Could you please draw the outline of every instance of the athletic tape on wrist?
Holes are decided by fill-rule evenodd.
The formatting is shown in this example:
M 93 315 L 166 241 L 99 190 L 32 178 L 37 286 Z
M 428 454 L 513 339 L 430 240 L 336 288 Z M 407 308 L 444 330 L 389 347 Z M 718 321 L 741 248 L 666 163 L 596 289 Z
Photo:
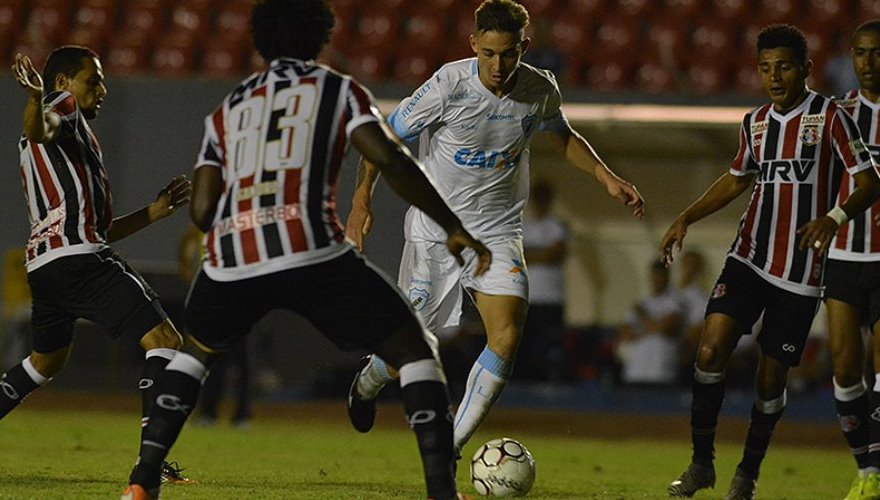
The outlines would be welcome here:
M 826 215 L 831 218 L 837 223 L 838 227 L 842 226 L 850 219 L 846 213 L 841 207 L 837 206 L 828 212 Z

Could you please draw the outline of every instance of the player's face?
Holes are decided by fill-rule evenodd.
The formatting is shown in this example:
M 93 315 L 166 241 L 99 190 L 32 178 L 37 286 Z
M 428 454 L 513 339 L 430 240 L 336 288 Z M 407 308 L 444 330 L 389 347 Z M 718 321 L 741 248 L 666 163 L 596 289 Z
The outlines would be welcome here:
M 810 60 L 804 65 L 797 61 L 791 48 L 781 47 L 758 51 L 758 71 L 762 81 L 762 87 L 770 98 L 776 110 L 781 111 L 791 109 L 800 103 L 806 96 L 806 78 L 810 75 L 811 64 Z
M 81 111 L 88 120 L 96 117 L 100 109 L 104 97 L 107 93 L 101 62 L 96 58 L 84 58 L 82 69 L 72 78 L 62 78 L 56 88 L 60 90 L 66 90 L 74 96 Z
M 851 52 L 853 67 L 862 89 L 866 90 L 875 95 L 880 94 L 880 33 L 869 31 L 865 31 L 856 34 L 853 38 Z
M 505 93 L 513 81 L 513 76 L 528 45 L 529 39 L 525 38 L 520 34 L 492 31 L 484 31 L 476 35 L 471 35 L 470 42 L 472 49 L 477 56 L 479 78 L 488 90 L 499 95 Z

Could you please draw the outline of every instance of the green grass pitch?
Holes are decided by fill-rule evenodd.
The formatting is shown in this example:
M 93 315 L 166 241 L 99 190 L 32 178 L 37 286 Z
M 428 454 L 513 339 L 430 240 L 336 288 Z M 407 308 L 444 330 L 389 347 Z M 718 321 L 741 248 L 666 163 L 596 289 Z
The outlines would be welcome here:
M 186 427 L 170 458 L 185 466 L 196 484 L 166 486 L 162 492 L 162 499 L 406 499 L 425 498 L 416 444 L 401 415 L 385 418 L 370 434 L 361 435 L 348 426 L 342 401 L 304 411 L 308 419 L 270 411 L 259 413 L 249 429 L 237 430 L 222 424 L 210 428 Z M 135 406 L 109 411 L 74 410 L 26 404 L 0 423 L 0 499 L 76 499 L 119 498 L 137 450 L 139 417 Z M 594 437 L 543 432 L 532 425 L 517 426 L 492 416 L 464 452 L 468 458 L 482 442 L 504 435 L 518 439 L 530 449 L 537 463 L 537 479 L 529 499 L 637 499 L 666 498 L 665 487 L 687 464 L 690 452 L 685 418 L 677 432 L 681 439 L 626 437 L 601 438 L 601 428 Z M 841 438 L 837 448 L 777 444 L 770 449 L 758 488 L 758 498 L 799 500 L 843 498 L 854 475 L 854 464 Z M 722 498 L 740 453 L 740 445 L 724 442 L 717 450 L 718 483 L 716 489 L 698 493 L 696 498 Z M 462 492 L 478 497 L 469 482 L 466 457 L 459 465 L 458 484 Z M 399 407 L 386 406 L 380 411 L 399 413 Z M 645 417 L 646 426 L 651 427 L 651 417 Z

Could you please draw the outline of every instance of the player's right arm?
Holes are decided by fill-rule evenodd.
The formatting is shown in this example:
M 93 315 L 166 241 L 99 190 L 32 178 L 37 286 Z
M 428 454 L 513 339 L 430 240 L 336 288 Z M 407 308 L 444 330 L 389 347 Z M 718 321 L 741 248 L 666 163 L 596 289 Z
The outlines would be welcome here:
M 404 145 L 391 133 L 378 123 L 370 122 L 356 128 L 351 135 L 352 144 L 361 152 L 366 160 L 385 175 L 387 183 L 398 195 L 424 212 L 439 224 L 447 234 L 447 248 L 461 266 L 464 262 L 461 254 L 465 247 L 471 248 L 477 253 L 479 261 L 475 274 L 480 275 L 487 271 L 491 262 L 491 253 L 482 243 L 476 240 L 464 229 L 460 220 L 452 211 L 441 197 L 428 177 Z
M 735 175 L 730 172 L 725 172 L 708 188 L 706 192 L 676 218 L 663 237 L 660 243 L 660 250 L 661 260 L 668 266 L 673 260 L 673 249 L 680 251 L 688 226 L 714 213 L 727 205 L 739 196 L 752 185 L 754 174 L 744 175 Z
M 373 218 L 371 207 L 372 203 L 372 194 L 381 172 L 374 164 L 362 157 L 359 163 L 357 175 L 357 182 L 353 196 L 351 213 L 349 215 L 345 228 L 346 237 L 358 250 L 363 251 L 364 247 L 364 239 L 371 229 Z
M 61 124 L 61 118 L 57 113 L 43 110 L 43 93 L 44 87 L 42 79 L 29 58 L 17 53 L 15 60 L 12 66 L 12 70 L 18 83 L 28 92 L 28 100 L 25 107 L 23 119 L 23 133 L 28 140 L 35 143 L 43 143 L 53 141 Z

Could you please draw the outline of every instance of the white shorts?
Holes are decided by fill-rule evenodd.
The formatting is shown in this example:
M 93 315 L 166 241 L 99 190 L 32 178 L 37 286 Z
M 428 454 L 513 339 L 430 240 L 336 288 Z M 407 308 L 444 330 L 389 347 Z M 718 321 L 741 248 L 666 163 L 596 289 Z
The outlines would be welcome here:
M 460 267 L 444 243 L 406 241 L 400 263 L 398 283 L 429 330 L 436 333 L 443 328 L 458 326 L 461 311 L 462 289 L 479 291 L 488 295 L 509 295 L 528 300 L 528 277 L 521 238 L 505 240 L 483 241 L 492 253 L 493 260 L 489 270 L 481 276 L 475 278 L 474 273 L 477 263 L 476 254 L 468 249 L 464 253 L 465 265 Z

